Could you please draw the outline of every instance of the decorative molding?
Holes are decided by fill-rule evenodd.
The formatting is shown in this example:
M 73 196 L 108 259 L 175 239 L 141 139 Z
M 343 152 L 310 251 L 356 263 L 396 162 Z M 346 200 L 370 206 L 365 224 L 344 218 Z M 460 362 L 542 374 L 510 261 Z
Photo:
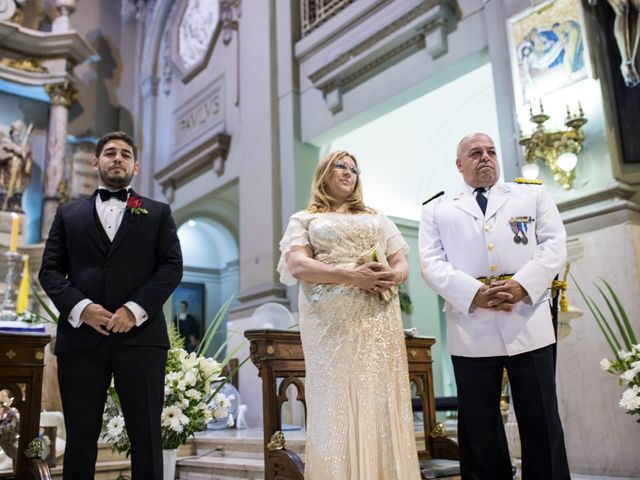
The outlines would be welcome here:
M 42 65 L 38 59 L 30 58 L 24 58 L 18 59 L 5 57 L 0 60 L 0 64 L 7 66 L 7 67 L 28 72 L 41 73 L 48 73 L 48 69 Z
M 151 18 L 155 4 L 155 0 L 121 0 L 121 18 L 126 21 L 131 21 L 144 22 L 147 18 Z
M 617 181 L 585 192 L 578 198 L 572 198 L 567 200 L 555 199 L 568 234 L 572 235 L 595 230 L 622 223 L 629 222 L 640 223 L 640 204 L 631 199 L 637 191 L 627 184 Z
M 557 204 L 559 211 L 564 212 L 586 206 L 592 205 L 599 202 L 621 200 L 629 200 L 636 194 L 636 189 L 625 183 L 616 181 L 611 183 L 584 193 L 579 197 L 566 200 L 559 198 Z
M 303 70 L 309 72 L 307 76 L 316 88 L 323 92 L 328 108 L 335 114 L 342 109 L 342 94 L 410 55 L 424 48 L 434 59 L 447 52 L 447 35 L 455 29 L 457 22 L 462 16 L 456 0 L 424 0 L 400 5 L 390 4 L 372 13 L 369 18 L 353 18 L 350 24 L 343 20 L 343 26 L 340 32 L 330 32 L 331 36 L 324 38 L 315 38 L 313 43 L 297 49 L 297 56 Z M 322 28 L 313 34 L 319 37 Z
M 224 175 L 225 164 L 230 147 L 231 137 L 225 133 L 218 133 L 195 149 L 187 152 L 180 158 L 156 173 L 154 177 L 162 187 L 163 193 L 169 202 L 173 201 L 175 190 L 191 179 L 202 174 L 212 170 L 219 176 Z
M 139 87 L 143 98 L 147 98 L 151 96 L 157 96 L 158 87 L 160 80 L 156 77 L 149 77 L 142 81 Z
M 177 12 L 179 2 L 175 2 L 172 6 L 167 18 L 165 28 L 162 39 L 162 60 L 163 58 L 162 75 L 163 91 L 165 95 L 169 95 L 171 91 L 171 84 L 173 71 L 173 67 L 171 58 L 172 52 L 172 28 Z
M 224 45 L 227 46 L 231 42 L 234 31 L 238 31 L 239 25 L 238 19 L 241 17 L 241 0 L 220 0 L 220 14 L 222 25 L 222 40 Z
M 71 82 L 67 79 L 61 83 L 49 84 L 44 85 L 44 89 L 51 99 L 51 104 L 62 106 L 68 108 L 77 97 L 77 91 Z
M 64 59 L 69 60 L 75 65 L 100 59 L 95 50 L 75 30 L 55 33 L 36 31 L 16 24 L 0 21 L 0 43 L 4 48 L 8 47 L 12 51 L 24 56 L 40 59 Z
M 236 51 L 236 97 L 234 105 L 239 107 L 240 101 L 240 80 L 241 76 L 240 61 L 240 27 L 239 20 L 242 14 L 241 7 L 241 0 L 221 0 L 221 24 L 223 45 L 228 46 L 231 42 L 234 32 L 237 32 Z

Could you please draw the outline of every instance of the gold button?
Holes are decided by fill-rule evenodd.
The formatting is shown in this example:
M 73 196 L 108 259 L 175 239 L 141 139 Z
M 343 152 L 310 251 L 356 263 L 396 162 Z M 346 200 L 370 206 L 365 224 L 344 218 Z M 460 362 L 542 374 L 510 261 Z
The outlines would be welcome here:
M 491 227 L 487 224 L 484 225 L 484 230 L 488 232 L 489 230 L 490 232 Z
M 490 268 L 491 272 L 495 272 L 497 270 L 497 266 L 495 265 L 491 265 Z
M 492 251 L 494 248 L 494 244 L 490 243 L 489 243 L 487 247 L 489 251 Z

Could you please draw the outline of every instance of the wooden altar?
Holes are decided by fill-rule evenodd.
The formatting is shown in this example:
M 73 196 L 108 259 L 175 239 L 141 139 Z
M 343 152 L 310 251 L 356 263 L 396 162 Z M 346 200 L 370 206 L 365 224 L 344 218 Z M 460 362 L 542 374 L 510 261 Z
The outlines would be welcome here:
M 250 342 L 251 359 L 258 369 L 262 380 L 265 474 L 265 480 L 303 480 L 304 464 L 296 453 L 286 449 L 281 431 L 281 414 L 282 406 L 287 400 L 286 391 L 290 385 L 295 385 L 297 392 L 297 400 L 303 402 L 306 410 L 304 383 L 300 380 L 305 377 L 305 365 L 299 331 L 261 329 L 245 331 L 245 336 Z M 431 337 L 406 337 L 407 355 L 410 381 L 415 385 L 416 393 L 422 404 L 424 423 L 425 449 L 418 452 L 419 458 L 423 460 L 434 458 L 458 459 L 457 444 L 436 427 L 432 367 L 431 347 L 436 341 Z
M 45 462 L 39 458 L 27 458 L 27 455 L 38 457 L 38 452 L 29 444 L 39 436 L 39 427 L 44 359 L 44 349 L 51 339 L 49 335 L 38 333 L 22 333 L 0 332 L 0 390 L 8 390 L 13 397 L 13 405 L 19 412 L 19 441 L 14 460 L 14 473 L 0 474 L 0 479 L 46 479 L 51 478 Z

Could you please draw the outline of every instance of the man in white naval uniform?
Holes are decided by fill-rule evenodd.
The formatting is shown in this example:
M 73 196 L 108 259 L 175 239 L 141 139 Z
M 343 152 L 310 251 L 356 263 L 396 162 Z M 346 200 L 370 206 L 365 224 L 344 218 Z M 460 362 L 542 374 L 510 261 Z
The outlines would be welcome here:
M 506 439 L 499 409 L 503 368 L 507 369 L 521 438 L 523 480 L 570 480 L 562 428 L 557 407 L 553 347 L 556 340 L 548 301 L 552 281 L 566 261 L 566 233 L 556 206 L 545 188 L 538 184 L 498 183 L 499 171 L 494 143 L 488 135 L 475 133 L 464 137 L 458 146 L 456 164 L 464 180 L 461 189 L 450 194 L 440 194 L 426 203 L 421 214 L 419 241 L 422 274 L 429 286 L 446 300 L 445 309 L 448 327 L 448 344 L 456 379 L 459 411 L 458 428 L 462 480 L 505 480 L 513 478 Z

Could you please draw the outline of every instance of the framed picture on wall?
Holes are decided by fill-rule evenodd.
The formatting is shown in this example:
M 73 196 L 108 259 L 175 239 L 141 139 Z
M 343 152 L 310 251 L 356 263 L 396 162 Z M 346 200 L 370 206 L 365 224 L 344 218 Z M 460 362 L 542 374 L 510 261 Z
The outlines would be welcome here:
M 507 20 L 510 55 L 517 106 L 542 98 L 546 94 L 592 76 L 582 10 L 581 2 L 574 0 L 550 0 L 532 7 Z
M 204 332 L 205 298 L 205 285 L 200 283 L 181 282 L 172 295 L 172 322 L 180 311 L 180 303 L 184 301 L 188 304 L 187 313 L 194 317 L 198 326 L 200 338 L 201 339 Z

